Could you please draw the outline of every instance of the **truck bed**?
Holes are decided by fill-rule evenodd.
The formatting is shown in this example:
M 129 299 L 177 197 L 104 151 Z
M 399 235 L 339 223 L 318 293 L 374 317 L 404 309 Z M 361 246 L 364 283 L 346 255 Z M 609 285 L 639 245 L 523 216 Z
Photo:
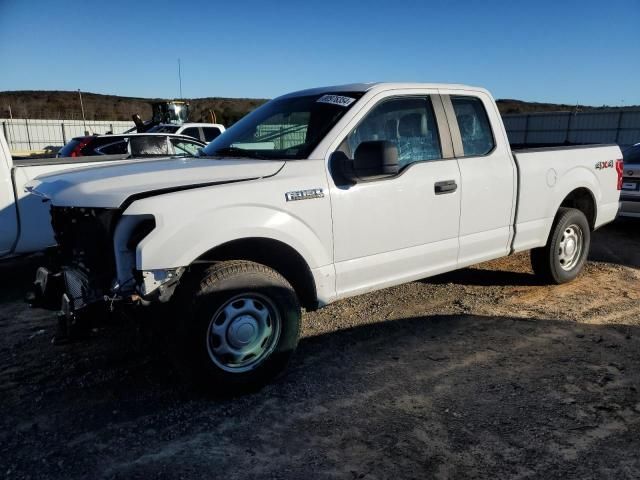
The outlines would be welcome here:
M 594 202 L 598 207 L 591 222 L 594 229 L 615 219 L 619 204 L 619 193 L 615 186 L 617 182 L 615 163 L 620 157 L 620 148 L 614 144 L 596 145 L 531 148 L 513 151 L 518 173 L 518 197 L 515 223 L 515 233 L 512 251 L 517 252 L 544 245 L 558 209 L 569 194 L 578 188 L 587 186 L 595 197 Z

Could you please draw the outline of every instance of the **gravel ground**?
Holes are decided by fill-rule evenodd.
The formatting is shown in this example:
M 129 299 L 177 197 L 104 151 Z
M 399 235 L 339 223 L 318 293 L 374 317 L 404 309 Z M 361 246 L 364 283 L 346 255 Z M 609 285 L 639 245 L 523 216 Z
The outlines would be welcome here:
M 37 260 L 0 265 L 0 473 L 7 478 L 351 478 L 640 478 L 640 230 L 638 222 L 620 222 L 595 233 L 590 263 L 578 280 L 564 286 L 541 286 L 532 274 L 525 254 L 343 301 L 304 316 L 303 340 L 286 375 L 256 394 L 233 399 L 208 399 L 185 387 L 173 371 L 162 348 L 128 323 L 97 331 L 88 340 L 58 347 L 51 344 L 55 326 L 50 312 L 29 308 L 21 301 Z

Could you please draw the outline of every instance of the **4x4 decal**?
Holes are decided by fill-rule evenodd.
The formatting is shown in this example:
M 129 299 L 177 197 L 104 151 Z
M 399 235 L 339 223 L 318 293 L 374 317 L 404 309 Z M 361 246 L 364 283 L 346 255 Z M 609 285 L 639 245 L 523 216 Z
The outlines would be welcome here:
M 608 160 L 610 161 L 601 161 L 597 163 L 596 163 L 595 167 L 597 170 L 602 169 L 613 168 L 614 166 L 614 161 L 612 160 Z

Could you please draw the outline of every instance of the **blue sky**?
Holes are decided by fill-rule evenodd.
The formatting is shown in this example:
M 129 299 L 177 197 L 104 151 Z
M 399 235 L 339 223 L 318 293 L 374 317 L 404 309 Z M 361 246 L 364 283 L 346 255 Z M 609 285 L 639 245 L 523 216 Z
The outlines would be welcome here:
M 430 1 L 416 2 L 390 1 L 214 1 L 198 0 L 155 2 L 109 0 L 100 2 L 0 0 L 0 90 L 39 89 L 77 90 L 144 97 L 178 97 L 177 58 L 181 58 L 184 97 L 272 97 L 293 90 L 315 86 L 362 81 L 412 81 L 465 83 L 487 87 L 496 97 L 551 102 L 620 105 L 640 104 L 640 0 Z

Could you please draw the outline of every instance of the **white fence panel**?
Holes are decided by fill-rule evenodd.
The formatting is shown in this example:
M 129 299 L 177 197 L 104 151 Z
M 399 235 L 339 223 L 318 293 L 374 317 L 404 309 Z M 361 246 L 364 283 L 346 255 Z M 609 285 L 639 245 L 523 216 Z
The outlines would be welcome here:
M 77 120 L 53 120 L 7 119 L 0 119 L 2 128 L 10 149 L 15 151 L 38 150 L 55 150 L 62 146 L 74 137 L 83 136 L 87 132 L 91 134 L 103 134 L 109 131 L 116 133 L 121 133 L 133 127 L 133 122 L 127 121 L 89 121 L 85 122 Z

